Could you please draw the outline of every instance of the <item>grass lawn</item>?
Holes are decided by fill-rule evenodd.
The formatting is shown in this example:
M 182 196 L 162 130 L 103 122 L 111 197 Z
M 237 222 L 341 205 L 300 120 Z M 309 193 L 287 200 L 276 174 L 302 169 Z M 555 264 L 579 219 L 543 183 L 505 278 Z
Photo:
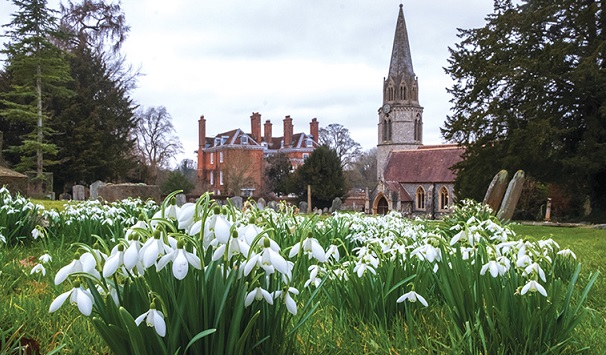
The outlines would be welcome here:
M 58 352 L 64 354 L 75 354 L 110 353 L 97 334 L 89 319 L 80 315 L 75 307 L 64 306 L 59 312 L 48 314 L 48 307 L 59 291 L 52 279 L 57 271 L 71 260 L 73 254 L 71 250 L 48 250 L 54 248 L 52 242 L 46 245 L 39 243 L 0 248 L 0 341 L 8 339 L 14 332 L 39 342 L 41 353 L 48 353 L 65 344 Z M 410 344 L 410 339 L 403 339 L 408 336 L 416 336 L 419 346 L 418 353 L 436 353 L 444 350 L 441 344 L 447 343 L 446 332 L 439 325 L 447 310 L 438 308 L 421 312 L 425 328 L 411 331 L 403 320 L 383 327 L 358 322 L 331 324 L 329 314 L 332 310 L 320 308 L 303 329 L 306 333 L 306 339 L 314 339 L 313 344 L 303 344 L 300 351 L 304 353 L 335 353 L 396 354 L 404 353 L 402 343 Z M 606 353 L 606 298 L 606 284 L 604 280 L 606 245 L 606 230 L 581 227 L 574 228 L 512 224 L 513 230 L 521 237 L 536 239 L 552 238 L 563 248 L 570 248 L 584 267 L 581 276 L 583 286 L 591 273 L 600 270 L 601 274 L 590 293 L 587 306 L 595 310 L 592 316 L 577 327 L 575 337 L 577 342 L 592 347 L 586 351 L 591 354 Z M 53 255 L 53 260 L 47 267 L 47 276 L 28 274 L 38 257 L 48 251 Z M 0 353 L 5 353 L 5 344 L 0 342 Z M 47 201 L 34 201 L 48 206 Z

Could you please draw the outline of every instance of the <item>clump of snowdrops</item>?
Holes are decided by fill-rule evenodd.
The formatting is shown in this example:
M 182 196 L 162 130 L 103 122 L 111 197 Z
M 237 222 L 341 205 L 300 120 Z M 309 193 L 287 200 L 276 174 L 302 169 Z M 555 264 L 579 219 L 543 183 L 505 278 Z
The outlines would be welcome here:
M 120 237 L 110 241 L 99 238 L 93 247 L 82 243 L 73 261 L 59 270 L 55 277 L 55 284 L 65 284 L 65 291 L 50 304 L 50 312 L 56 312 L 68 299 L 86 316 L 90 316 L 95 327 L 113 351 L 118 354 L 194 353 L 211 354 L 239 354 L 257 351 L 268 353 L 289 353 L 294 343 L 296 330 L 318 306 L 312 302 L 315 292 L 304 292 L 296 287 L 302 283 L 297 258 L 289 259 L 280 244 L 304 234 L 293 223 L 287 229 L 275 222 L 283 217 L 270 210 L 260 211 L 251 205 L 244 213 L 230 206 L 218 206 L 205 194 L 197 202 L 178 207 L 172 204 L 174 194 L 167 197 L 160 210 L 149 219 L 143 216 Z M 287 213 L 283 219 L 293 221 L 298 217 Z
M 128 198 L 116 202 L 108 203 L 95 200 L 73 203 L 66 203 L 62 211 L 46 210 L 42 213 L 42 217 L 45 222 L 45 231 L 51 238 L 64 240 L 69 243 L 78 242 L 88 244 L 92 244 L 96 241 L 95 236 L 108 240 L 122 236 L 124 230 L 136 223 L 137 219 L 143 214 L 147 219 L 161 208 L 152 200 L 144 201 L 138 198 Z
M 5 187 L 0 187 L 0 244 L 5 244 L 14 245 L 21 241 L 24 241 L 32 238 L 37 239 L 38 237 L 36 226 L 40 221 L 39 214 L 44 211 L 44 207 L 34 203 L 18 194 L 12 196 L 9 190 Z

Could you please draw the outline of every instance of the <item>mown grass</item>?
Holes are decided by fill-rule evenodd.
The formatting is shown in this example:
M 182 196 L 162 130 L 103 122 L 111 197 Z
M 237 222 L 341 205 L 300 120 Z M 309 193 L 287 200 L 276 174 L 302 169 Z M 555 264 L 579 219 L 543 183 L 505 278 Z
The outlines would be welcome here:
M 59 348 L 61 354 L 106 354 L 110 351 L 94 330 L 89 319 L 82 316 L 75 307 L 64 307 L 58 312 L 49 315 L 47 308 L 60 291 L 54 286 L 53 277 L 57 270 L 72 259 L 73 251 L 69 249 L 55 249 L 51 241 L 49 246 L 39 242 L 22 243 L 13 247 L 0 246 L 0 334 L 19 329 L 19 335 L 36 340 L 40 345 L 40 353 L 48 353 Z M 465 353 L 464 344 L 456 344 L 449 338 L 448 325 L 444 320 L 448 311 L 442 307 L 419 308 L 408 319 L 397 318 L 389 324 L 372 324 L 353 317 L 337 320 L 334 316 L 335 310 L 328 307 L 320 307 L 314 315 L 299 331 L 299 353 L 306 354 L 326 353 L 333 354 L 405 354 Z M 512 225 L 518 235 L 535 239 L 552 238 L 563 247 L 572 249 L 583 266 L 582 279 L 587 280 L 590 272 L 599 271 L 604 275 L 604 265 L 603 256 L 606 251 L 606 230 L 580 227 L 572 228 L 518 225 Z M 586 347 L 585 353 L 592 354 L 606 353 L 606 296 L 604 277 L 600 276 L 591 291 L 587 305 L 595 310 L 575 331 L 574 341 L 564 353 L 576 353 Z M 39 256 L 46 252 L 53 247 L 53 261 L 46 265 L 47 275 L 29 275 Z

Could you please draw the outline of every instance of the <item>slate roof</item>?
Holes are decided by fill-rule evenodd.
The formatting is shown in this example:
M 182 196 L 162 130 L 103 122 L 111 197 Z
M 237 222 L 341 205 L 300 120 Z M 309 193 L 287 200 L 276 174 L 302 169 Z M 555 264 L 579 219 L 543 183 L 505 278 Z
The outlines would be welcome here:
M 406 150 L 394 151 L 390 153 L 384 173 L 384 177 L 385 181 L 396 181 L 400 183 L 445 183 L 454 182 L 456 176 L 450 167 L 462 160 L 463 149 L 453 145 L 439 145 L 435 146 L 422 146 L 415 150 Z

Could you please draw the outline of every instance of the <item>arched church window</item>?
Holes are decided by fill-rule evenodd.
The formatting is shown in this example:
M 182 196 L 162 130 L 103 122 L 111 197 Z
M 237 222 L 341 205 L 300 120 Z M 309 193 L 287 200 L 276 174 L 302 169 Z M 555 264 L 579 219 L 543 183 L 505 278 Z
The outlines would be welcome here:
M 406 87 L 403 85 L 401 85 L 400 88 L 400 100 L 405 100 L 407 99 L 406 94 L 407 94 L 406 91 Z
M 439 209 L 442 210 L 447 210 L 449 206 L 450 200 L 450 198 L 448 190 L 445 186 L 442 186 L 439 193 Z
M 416 209 L 419 210 L 425 210 L 425 191 L 422 186 L 419 186 L 416 191 L 416 199 L 415 197 L 416 203 Z
M 383 141 L 387 141 L 391 140 L 392 132 L 392 124 L 391 119 L 385 119 L 383 122 Z

